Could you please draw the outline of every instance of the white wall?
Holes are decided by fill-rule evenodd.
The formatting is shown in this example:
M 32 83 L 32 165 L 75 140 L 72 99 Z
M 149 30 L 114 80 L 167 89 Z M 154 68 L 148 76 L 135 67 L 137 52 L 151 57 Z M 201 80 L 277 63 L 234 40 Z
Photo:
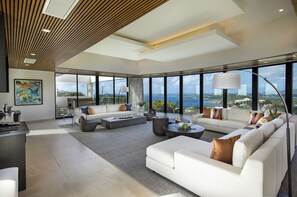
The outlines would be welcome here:
M 1 109 L 4 104 L 8 104 L 9 106 L 13 106 L 13 109 L 17 109 L 21 111 L 21 120 L 26 121 L 34 120 L 51 119 L 55 119 L 55 101 L 54 78 L 54 72 L 42 71 L 29 70 L 15 69 L 9 69 L 9 93 L 0 93 L 0 105 Z M 17 106 L 14 106 L 14 79 L 41 79 L 43 86 L 43 104 L 41 105 Z

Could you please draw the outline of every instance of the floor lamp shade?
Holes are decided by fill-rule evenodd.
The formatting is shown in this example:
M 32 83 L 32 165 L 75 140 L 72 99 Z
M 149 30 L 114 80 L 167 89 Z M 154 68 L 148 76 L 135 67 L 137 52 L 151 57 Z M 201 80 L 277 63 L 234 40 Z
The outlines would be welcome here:
M 240 74 L 232 73 L 222 73 L 220 74 L 214 74 L 213 81 L 213 89 L 240 89 L 241 87 L 241 78 Z

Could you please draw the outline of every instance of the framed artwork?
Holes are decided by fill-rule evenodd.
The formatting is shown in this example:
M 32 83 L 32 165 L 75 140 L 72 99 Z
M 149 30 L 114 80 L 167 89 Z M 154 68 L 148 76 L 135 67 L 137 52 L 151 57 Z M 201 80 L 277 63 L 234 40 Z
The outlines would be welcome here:
M 14 82 L 14 90 L 15 106 L 32 105 L 39 105 L 43 104 L 42 81 L 43 80 L 31 79 L 15 79 Z

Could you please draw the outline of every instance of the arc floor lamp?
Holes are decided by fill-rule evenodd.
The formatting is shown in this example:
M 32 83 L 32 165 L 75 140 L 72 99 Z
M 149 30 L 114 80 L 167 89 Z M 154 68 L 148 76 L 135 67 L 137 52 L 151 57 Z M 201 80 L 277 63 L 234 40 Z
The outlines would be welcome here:
M 258 77 L 264 79 L 267 83 L 271 85 L 271 86 L 277 93 L 279 97 L 280 97 L 285 109 L 286 119 L 286 128 L 287 148 L 287 153 L 288 177 L 288 195 L 289 197 L 293 197 L 292 188 L 291 167 L 291 155 L 290 134 L 289 119 L 289 115 L 287 106 L 285 101 L 282 95 L 279 91 L 271 82 L 267 80 L 267 78 L 253 72 L 245 71 L 257 76 Z M 218 74 L 215 74 L 213 78 L 213 89 L 240 89 L 241 87 L 241 75 L 237 73 L 222 73 Z

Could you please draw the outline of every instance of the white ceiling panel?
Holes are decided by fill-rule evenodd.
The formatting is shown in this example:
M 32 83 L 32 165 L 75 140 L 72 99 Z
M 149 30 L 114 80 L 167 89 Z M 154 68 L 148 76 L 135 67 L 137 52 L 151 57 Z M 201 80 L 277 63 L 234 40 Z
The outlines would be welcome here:
M 106 38 L 100 42 L 94 45 L 85 51 L 86 52 L 97 54 L 127 59 L 132 60 L 140 60 L 139 54 L 144 48 L 148 48 L 149 46 L 139 42 L 128 39 L 114 35 L 113 35 Z
M 143 59 L 149 59 L 163 62 L 172 61 L 176 60 L 204 54 L 216 52 L 223 50 L 226 50 L 238 47 L 239 45 L 237 44 L 225 35 L 220 32 L 216 30 L 213 30 L 208 32 L 204 33 L 182 42 L 176 43 L 166 46 L 150 50 L 148 50 L 142 54 Z
M 190 31 L 210 25 L 235 16 L 242 14 L 243 12 L 239 5 L 232 0 L 170 0 L 156 9 L 130 24 L 117 32 L 117 34 L 138 40 L 151 43 L 158 42 Z

